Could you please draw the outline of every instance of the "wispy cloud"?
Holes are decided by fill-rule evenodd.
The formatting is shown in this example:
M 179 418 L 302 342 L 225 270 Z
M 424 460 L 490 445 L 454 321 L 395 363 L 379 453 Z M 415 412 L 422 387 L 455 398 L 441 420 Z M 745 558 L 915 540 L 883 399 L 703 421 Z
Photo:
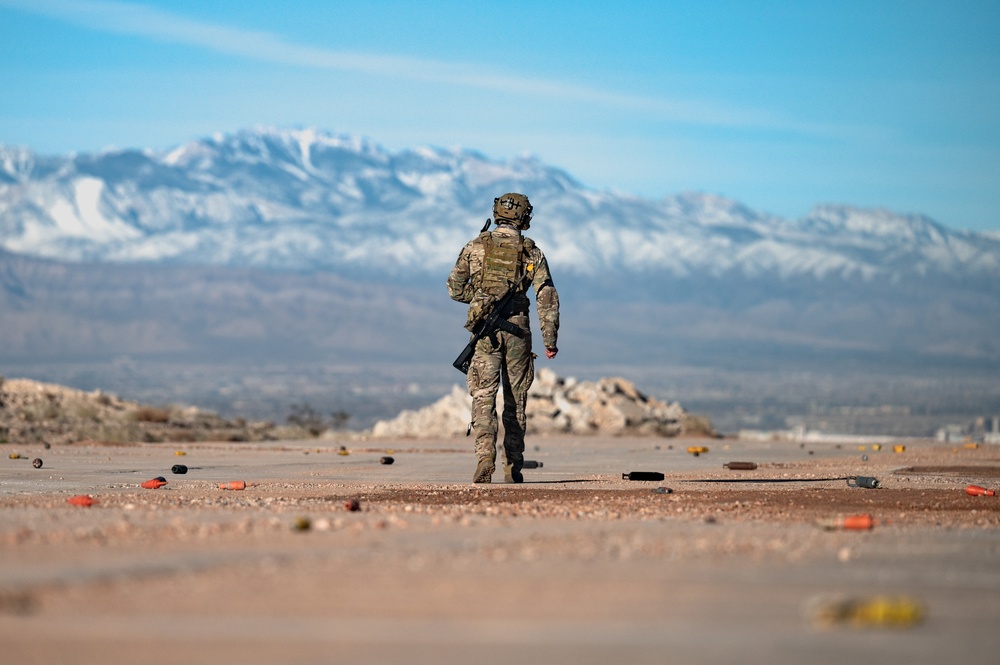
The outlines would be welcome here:
M 843 128 L 793 121 L 759 109 L 733 109 L 714 103 L 689 100 L 670 100 L 500 72 L 483 71 L 481 67 L 412 57 L 365 54 L 299 45 L 270 32 L 235 28 L 193 20 L 151 6 L 113 0 L 0 0 L 0 6 L 57 19 L 99 31 L 143 37 L 162 42 L 180 44 L 253 60 L 296 67 L 356 73 L 495 91 L 520 90 L 525 96 L 597 105 L 648 115 L 658 120 L 707 126 L 756 128 L 825 136 L 843 135 Z

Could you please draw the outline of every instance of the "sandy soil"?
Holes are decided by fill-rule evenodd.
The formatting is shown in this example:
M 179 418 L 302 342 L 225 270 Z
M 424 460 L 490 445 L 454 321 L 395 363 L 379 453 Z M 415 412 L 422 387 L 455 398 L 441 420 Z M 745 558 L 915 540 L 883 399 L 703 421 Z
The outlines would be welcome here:
M 3 663 L 236 661 L 260 663 L 390 662 L 745 662 L 837 662 L 857 658 L 926 663 L 995 657 L 1000 593 L 1000 498 L 967 496 L 966 485 L 1000 485 L 1000 449 L 907 441 L 903 453 L 833 443 L 820 445 L 712 440 L 554 438 L 531 441 L 527 457 L 544 465 L 527 471 L 524 485 L 469 483 L 475 464 L 465 440 L 161 444 L 4 447 L 0 467 L 0 639 Z M 871 514 L 874 528 L 856 531 L 835 528 L 842 517 Z M 624 481 L 622 472 L 661 471 L 664 481 Z M 850 487 L 851 476 L 878 477 L 880 489 Z M 730 471 L 724 462 L 756 461 L 756 470 Z M 220 490 L 219 482 L 250 482 L 246 491 Z M 92 507 L 70 506 L 67 497 L 93 496 Z M 160 490 L 138 486 L 157 475 L 168 481 Z M 710 448 L 696 457 L 685 450 L 692 444 Z M 177 463 L 189 467 L 185 475 L 170 472 Z

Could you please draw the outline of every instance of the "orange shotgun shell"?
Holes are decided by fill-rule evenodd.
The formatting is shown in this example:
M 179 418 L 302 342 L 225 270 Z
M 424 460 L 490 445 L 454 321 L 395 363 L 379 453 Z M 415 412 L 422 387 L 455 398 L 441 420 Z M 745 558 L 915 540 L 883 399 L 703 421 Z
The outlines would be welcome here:
M 84 507 L 89 507 L 95 504 L 93 499 L 88 495 L 76 495 L 78 496 L 69 497 L 67 500 L 68 503 L 72 505 Z
M 247 485 L 245 481 L 233 481 L 226 483 L 220 483 L 218 488 L 225 490 L 242 490 L 246 489 Z
M 862 514 L 860 515 L 854 515 L 845 517 L 842 522 L 841 527 L 847 530 L 863 530 L 872 529 L 874 525 L 874 518 L 869 514 Z
M 966 488 L 966 493 L 972 496 L 995 496 L 996 494 L 994 490 L 990 490 L 976 485 L 971 485 Z
M 156 478 L 143 482 L 141 485 L 142 488 L 151 489 L 158 489 L 166 485 L 167 483 L 166 481 L 160 478 Z

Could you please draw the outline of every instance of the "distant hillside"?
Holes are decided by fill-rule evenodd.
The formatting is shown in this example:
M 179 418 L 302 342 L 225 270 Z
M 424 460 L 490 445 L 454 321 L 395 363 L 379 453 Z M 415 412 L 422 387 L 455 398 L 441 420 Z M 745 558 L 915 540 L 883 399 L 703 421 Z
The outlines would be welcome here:
M 195 407 L 175 405 L 153 406 L 140 404 L 103 391 L 86 392 L 59 385 L 24 379 L 5 379 L 0 376 L 0 444 L 68 444 L 84 442 L 109 442 L 254 441 L 309 436 L 302 427 L 280 427 L 264 422 L 229 421 Z
M 448 299 L 443 283 L 433 284 L 353 281 L 328 272 L 297 273 L 238 268 L 59 263 L 0 253 L 0 362 L 86 361 L 125 355 L 173 358 L 179 362 L 201 358 L 288 361 L 322 358 L 331 362 L 438 363 L 452 373 L 450 362 L 465 343 L 464 307 Z M 687 358 L 710 364 L 755 356 L 760 365 L 809 355 L 880 354 L 906 364 L 953 359 L 1000 362 L 1000 293 L 926 279 L 891 284 L 842 279 L 837 285 L 809 279 L 793 285 L 773 280 L 735 281 L 707 278 L 700 280 L 661 279 L 654 282 L 614 283 L 619 289 L 591 289 L 568 278 L 558 283 L 563 299 L 562 358 L 574 364 L 645 364 Z

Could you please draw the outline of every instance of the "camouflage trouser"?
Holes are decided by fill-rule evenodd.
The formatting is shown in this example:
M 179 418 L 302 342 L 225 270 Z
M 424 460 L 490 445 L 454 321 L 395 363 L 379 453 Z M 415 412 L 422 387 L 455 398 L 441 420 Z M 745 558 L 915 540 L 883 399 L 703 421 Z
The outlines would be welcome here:
M 472 400 L 472 425 L 475 436 L 475 450 L 479 459 L 488 458 L 495 461 L 498 424 L 496 409 L 496 398 L 502 376 L 504 403 L 502 418 L 504 429 L 503 443 L 507 464 L 515 464 L 519 468 L 523 459 L 527 393 L 534 379 L 534 357 L 531 351 L 531 339 L 527 314 L 510 317 L 510 322 L 527 331 L 524 338 L 505 332 L 499 332 L 478 342 L 467 376 L 467 384 Z

